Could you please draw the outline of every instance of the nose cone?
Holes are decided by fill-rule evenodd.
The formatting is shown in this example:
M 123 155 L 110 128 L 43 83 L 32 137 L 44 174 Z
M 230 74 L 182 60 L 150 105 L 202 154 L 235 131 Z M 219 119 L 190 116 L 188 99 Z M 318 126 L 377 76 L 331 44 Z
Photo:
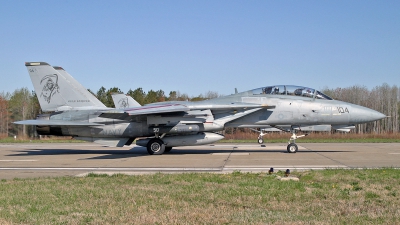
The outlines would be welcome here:
M 382 119 L 386 117 L 386 115 L 372 109 L 371 109 L 357 105 L 353 105 L 352 108 L 353 112 L 351 112 L 351 117 L 352 123 L 364 123 L 371 122 Z
M 386 116 L 386 115 L 383 114 L 377 111 L 370 109 L 372 112 L 371 111 L 369 116 L 370 122 L 372 122 L 378 120 L 380 120 L 387 117 Z

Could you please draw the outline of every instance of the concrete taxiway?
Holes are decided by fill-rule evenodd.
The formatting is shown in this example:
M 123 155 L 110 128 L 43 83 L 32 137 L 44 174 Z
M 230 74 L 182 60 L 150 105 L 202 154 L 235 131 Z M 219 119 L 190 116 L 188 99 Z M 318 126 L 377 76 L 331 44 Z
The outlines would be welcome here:
M 34 144 L 0 144 L 0 179 L 58 176 L 83 176 L 89 173 L 123 173 L 134 174 L 164 172 L 168 173 L 181 172 L 209 172 L 226 173 L 235 171 L 250 172 L 266 172 L 272 167 L 276 170 L 300 170 L 334 168 L 376 168 L 389 167 L 400 168 L 400 143 L 299 143 L 299 152 L 295 154 L 286 153 L 286 144 L 265 144 L 261 145 L 249 143 L 243 144 L 220 144 L 200 146 L 176 147 L 169 153 L 158 156 L 148 154 L 145 148 L 133 145 L 128 147 L 118 148 L 105 147 L 90 143 L 58 144 Z

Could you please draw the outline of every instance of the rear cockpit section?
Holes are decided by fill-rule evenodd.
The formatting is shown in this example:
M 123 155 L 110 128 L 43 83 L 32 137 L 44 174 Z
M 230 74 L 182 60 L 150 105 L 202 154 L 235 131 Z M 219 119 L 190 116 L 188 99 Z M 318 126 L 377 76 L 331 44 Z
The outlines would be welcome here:
M 317 91 L 316 92 L 316 98 L 319 99 L 333 100 L 334 99 L 330 97 L 321 92 Z
M 305 87 L 289 85 L 276 85 L 274 86 L 269 86 L 261 88 L 255 89 L 252 91 L 254 96 L 255 95 L 260 95 L 264 94 L 273 95 L 286 95 L 304 97 L 328 100 L 333 100 L 332 98 L 328 96 L 321 92 L 314 89 Z

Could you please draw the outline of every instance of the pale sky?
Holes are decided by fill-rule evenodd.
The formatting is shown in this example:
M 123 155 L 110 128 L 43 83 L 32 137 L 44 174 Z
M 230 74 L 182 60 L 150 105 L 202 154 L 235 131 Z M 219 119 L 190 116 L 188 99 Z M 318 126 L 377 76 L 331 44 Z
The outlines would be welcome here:
M 174 90 L 193 96 L 212 91 L 225 95 L 234 93 L 234 88 L 244 91 L 270 85 L 287 84 L 305 86 L 318 89 L 361 85 L 371 89 L 384 83 L 400 86 L 400 1 L 371 1 L 365 0 L 327 1 L 323 0 L 307 1 L 250 1 L 193 1 L 189 0 L 175 1 L 150 1 L 119 0 L 115 1 L 85 0 L 14 1 L 0 0 L 0 77 L 0 92 L 10 92 L 23 87 L 34 90 L 24 63 L 32 61 L 43 61 L 55 66 L 61 66 L 86 87 L 96 92 L 102 85 L 106 88 L 118 87 L 125 92 L 142 87 L 144 91 L 163 89 L 166 94 Z

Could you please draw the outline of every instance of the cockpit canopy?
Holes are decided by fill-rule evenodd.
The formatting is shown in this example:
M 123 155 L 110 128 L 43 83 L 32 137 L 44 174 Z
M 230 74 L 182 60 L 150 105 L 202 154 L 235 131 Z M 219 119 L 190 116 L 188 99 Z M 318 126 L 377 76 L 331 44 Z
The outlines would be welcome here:
M 275 95 L 285 95 L 298 96 L 312 98 L 328 100 L 333 100 L 332 98 L 328 96 L 321 92 L 314 89 L 305 87 L 289 85 L 276 85 L 274 86 L 267 86 L 262 88 L 254 89 L 253 92 L 254 95 L 266 94 Z

